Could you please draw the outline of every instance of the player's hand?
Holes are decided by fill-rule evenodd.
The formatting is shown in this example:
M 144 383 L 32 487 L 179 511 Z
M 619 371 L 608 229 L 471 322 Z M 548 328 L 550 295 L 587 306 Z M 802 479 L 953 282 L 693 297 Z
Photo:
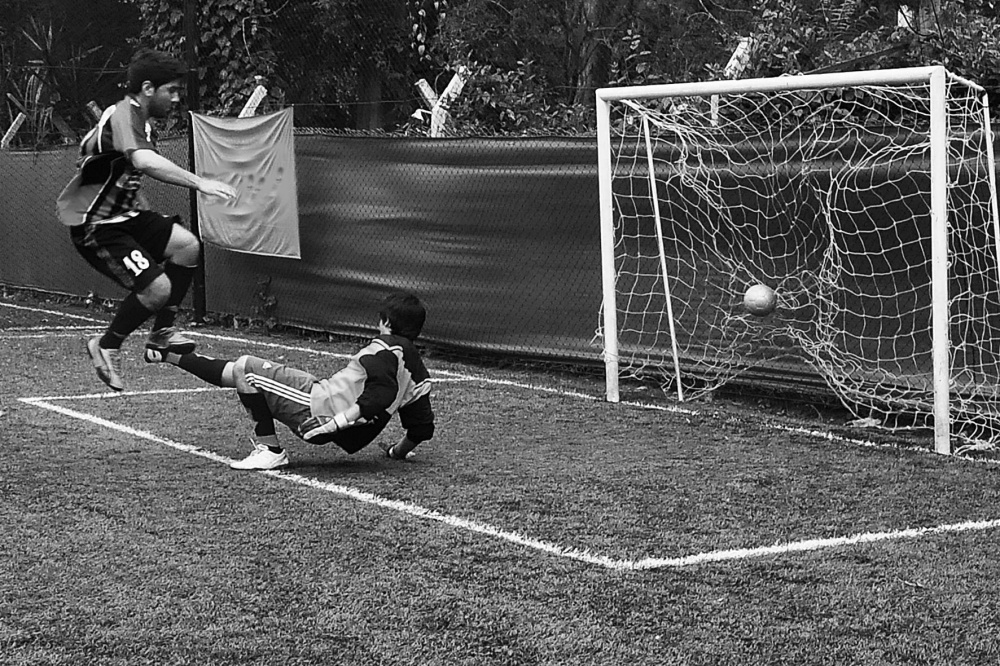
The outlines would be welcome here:
M 381 445 L 387 457 L 396 460 L 407 460 L 414 456 L 413 450 L 417 447 L 418 443 L 411 441 L 405 434 L 397 443 L 390 445 Z
M 198 191 L 203 194 L 229 200 L 234 199 L 237 195 L 235 188 L 228 184 L 220 181 L 204 179 L 199 184 Z
M 301 438 L 308 442 L 312 442 L 322 436 L 334 433 L 348 426 L 348 421 L 341 415 L 339 414 L 333 417 L 327 416 L 315 416 L 311 417 L 298 426 L 297 433 Z

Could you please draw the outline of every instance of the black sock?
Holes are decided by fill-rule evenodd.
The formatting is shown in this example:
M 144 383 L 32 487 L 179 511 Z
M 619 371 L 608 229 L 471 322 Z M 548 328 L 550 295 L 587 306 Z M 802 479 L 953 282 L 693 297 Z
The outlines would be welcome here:
M 170 281 L 171 289 L 167 302 L 157 313 L 153 328 L 154 330 L 173 326 L 178 308 L 189 290 L 196 268 L 181 266 L 167 262 L 164 267 L 164 272 Z
M 129 293 L 121 303 L 107 331 L 101 338 L 100 346 L 106 349 L 119 349 L 126 338 L 146 321 L 153 314 L 138 299 L 134 293 Z
M 258 437 L 275 437 L 276 433 L 274 420 L 263 393 L 247 393 L 237 392 L 237 396 L 255 423 L 254 434 Z M 267 445 L 273 453 L 280 453 L 283 449 L 278 446 Z
M 156 314 L 152 328 L 152 330 L 157 330 L 173 326 L 176 316 L 178 310 L 177 306 L 166 305 L 155 313 Z
M 179 357 L 176 365 L 182 369 L 207 382 L 216 386 L 223 387 L 223 373 L 228 361 L 213 358 L 194 353 L 189 353 Z

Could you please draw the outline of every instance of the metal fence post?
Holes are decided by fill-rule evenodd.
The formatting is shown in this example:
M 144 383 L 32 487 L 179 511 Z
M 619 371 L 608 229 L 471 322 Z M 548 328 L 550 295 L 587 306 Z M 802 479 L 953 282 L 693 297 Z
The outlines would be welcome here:
M 184 0 L 184 11 L 186 58 L 188 69 L 186 98 L 189 112 L 188 147 L 190 170 L 196 173 L 195 152 L 192 114 L 199 110 L 200 104 L 197 50 L 196 46 L 199 36 L 196 0 Z M 192 294 L 195 323 L 204 323 L 206 311 L 206 297 L 204 251 L 199 254 L 198 264 L 192 282 Z M 201 239 L 198 219 L 197 190 L 189 190 L 190 222 L 192 233 Z

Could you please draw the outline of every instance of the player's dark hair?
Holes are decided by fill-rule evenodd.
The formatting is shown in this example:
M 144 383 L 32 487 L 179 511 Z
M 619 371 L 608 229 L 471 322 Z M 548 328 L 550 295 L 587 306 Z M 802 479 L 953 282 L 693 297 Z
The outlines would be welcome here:
M 380 319 L 388 323 L 390 330 L 393 334 L 402 336 L 414 341 L 420 334 L 426 318 L 426 309 L 418 297 L 412 294 L 404 292 L 394 292 L 384 299 L 379 315 Z
M 163 52 L 145 48 L 139 50 L 134 54 L 127 71 L 126 91 L 130 94 L 136 94 L 141 91 L 144 81 L 150 81 L 155 88 L 183 77 L 187 74 L 187 68 L 183 62 Z

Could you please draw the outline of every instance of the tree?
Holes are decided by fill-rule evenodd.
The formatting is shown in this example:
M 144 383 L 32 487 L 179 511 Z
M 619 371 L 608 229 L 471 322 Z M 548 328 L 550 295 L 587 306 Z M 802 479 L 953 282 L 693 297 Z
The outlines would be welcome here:
M 266 0 L 204 0 L 196 2 L 197 32 L 200 38 L 196 46 L 199 95 L 204 110 L 219 113 L 236 113 L 256 85 L 256 77 L 269 78 L 275 71 L 275 52 L 271 45 L 274 33 L 270 26 L 274 16 L 268 11 Z M 184 60 L 186 52 L 185 0 L 126 0 L 139 10 L 142 26 L 137 44 L 157 48 Z M 280 87 L 270 93 L 281 96 Z
M 197 47 L 202 105 L 214 113 L 232 113 L 251 92 L 259 76 L 266 82 L 270 98 L 281 104 L 296 104 L 299 124 L 372 130 L 399 123 L 412 112 L 413 84 L 422 65 L 430 36 L 447 4 L 440 0 L 285 0 L 200 0 L 197 4 L 200 41 Z M 143 37 L 158 47 L 179 53 L 184 45 L 183 0 L 130 0 L 140 8 L 145 25 Z
M 602 86 L 690 80 L 705 77 L 705 64 L 728 56 L 725 49 L 738 27 L 745 23 L 750 11 L 743 0 L 613 0 L 456 0 L 439 36 L 441 67 L 466 66 L 474 75 L 464 101 L 456 111 L 466 125 L 475 125 L 477 131 L 515 132 L 530 129 L 572 129 L 590 125 L 595 90 Z
M 872 5 L 844 0 L 768 0 L 754 28 L 755 45 L 752 61 L 744 76 L 771 76 L 825 70 L 891 68 L 939 64 L 984 86 L 990 94 L 990 102 L 995 114 L 1000 108 L 1000 26 L 995 5 L 981 0 L 923 0 L 912 26 L 898 26 L 896 16 L 905 2 L 882 0 Z M 856 26 L 846 31 L 843 26 Z
M 0 13 L 4 18 L 0 28 L 0 90 L 4 94 L 0 123 L 5 129 L 22 111 L 28 117 L 23 134 L 36 146 L 75 140 L 76 135 L 94 122 L 87 106 L 92 100 L 102 107 L 119 97 L 123 70 L 131 51 L 131 45 L 121 38 L 121 34 L 137 34 L 138 14 L 118 0 L 93 0 L 85 4 L 68 0 L 1 0 Z

